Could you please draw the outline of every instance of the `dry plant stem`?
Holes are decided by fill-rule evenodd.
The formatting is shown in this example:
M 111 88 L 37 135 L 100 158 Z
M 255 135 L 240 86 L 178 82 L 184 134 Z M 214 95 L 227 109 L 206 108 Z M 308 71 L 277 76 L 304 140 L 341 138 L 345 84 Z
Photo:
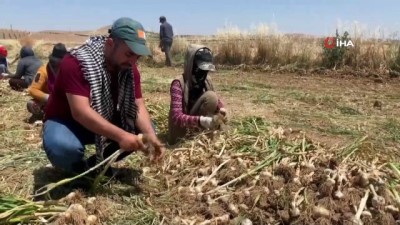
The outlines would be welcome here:
M 369 136 L 367 135 L 363 137 L 355 142 L 356 143 L 350 144 L 352 145 L 347 148 L 352 149 L 354 150 L 352 150 L 346 154 L 344 160 L 343 158 L 342 163 L 345 163 L 358 149 L 357 144 L 360 144 Z
M 195 144 L 193 141 L 190 149 L 189 158 L 191 161 L 193 153 L 194 149 L 194 144 Z
M 160 223 L 160 225 L 164 225 L 165 217 L 163 217 Z
M 253 169 L 226 183 L 220 186 L 219 186 L 214 189 L 207 192 L 206 194 L 210 194 L 218 190 L 228 186 L 243 179 L 244 178 L 251 175 L 256 172 L 265 167 L 275 160 L 279 158 L 279 154 L 274 153 L 269 159 L 268 159 L 261 162 L 258 166 Z
M 226 147 L 226 143 L 224 140 L 224 143 L 218 156 L 221 157 L 224 152 L 224 151 Z
M 303 134 L 302 145 L 302 152 L 305 152 L 306 148 L 305 142 L 306 142 L 305 138 L 305 134 Z
M 398 193 L 399 192 L 397 192 L 395 187 L 390 187 L 390 190 L 395 200 L 396 204 L 400 207 L 400 197 Z
M 260 140 L 260 136 L 258 136 L 255 142 L 252 147 L 255 148 L 256 148 L 256 147 Z
M 115 152 L 107 158 L 95 166 L 86 171 L 71 178 L 64 179 L 55 183 L 51 183 L 46 185 L 42 187 L 36 191 L 35 195 L 32 195 L 32 197 L 35 197 L 43 195 L 48 193 L 52 190 L 59 186 L 63 185 L 77 179 L 82 177 L 97 169 L 98 168 L 111 160 L 118 157 L 121 154 L 122 150 L 119 150 Z
M 362 212 L 363 212 L 366 205 L 366 203 L 368 199 L 370 190 L 368 189 L 367 189 L 364 196 L 361 200 L 355 216 L 354 218 L 354 222 L 356 222 L 358 224 L 362 224 L 361 217 Z
M 302 202 L 305 199 L 303 198 L 299 198 L 299 194 L 306 188 L 302 187 L 295 193 L 295 194 L 291 203 L 291 210 L 292 210 L 291 212 L 293 217 L 298 217 L 300 215 L 300 211 L 298 207 Z
M 230 161 L 230 159 L 229 159 L 225 161 L 219 165 L 207 179 L 202 183 L 200 187 L 204 187 L 217 173 L 224 165 Z
M 385 204 L 385 199 L 377 194 L 373 185 L 371 183 L 369 186 L 371 191 L 373 195 L 372 203 L 374 205 L 372 206 L 383 205 Z
M 170 155 L 167 163 L 164 163 L 163 167 L 162 168 L 163 173 L 164 172 L 168 170 L 171 164 L 172 160 L 172 156 Z
M 295 177 L 293 178 L 293 182 L 298 184 L 301 185 L 300 178 L 300 167 L 299 165 L 296 169 L 295 173 Z
M 389 165 L 394 173 L 395 176 L 399 179 L 400 179 L 400 171 L 396 166 L 395 164 L 391 163 L 389 163 Z
M 301 187 L 295 194 L 293 200 L 294 205 L 298 206 L 298 204 L 296 203 L 298 203 L 297 199 L 298 199 L 300 194 L 305 188 L 306 187 Z
M 252 121 L 258 133 L 259 131 L 260 133 L 260 130 L 257 125 L 257 123 L 253 117 Z
M 97 186 L 100 182 L 101 178 L 103 177 L 105 173 L 111 165 L 111 164 L 115 162 L 118 157 L 122 152 L 122 150 L 118 150 L 117 152 L 116 150 L 117 154 L 113 153 L 114 157 L 111 158 L 108 162 L 105 167 L 102 171 L 96 178 L 93 183 L 93 185 L 91 189 L 92 192 L 94 192 L 97 187 Z

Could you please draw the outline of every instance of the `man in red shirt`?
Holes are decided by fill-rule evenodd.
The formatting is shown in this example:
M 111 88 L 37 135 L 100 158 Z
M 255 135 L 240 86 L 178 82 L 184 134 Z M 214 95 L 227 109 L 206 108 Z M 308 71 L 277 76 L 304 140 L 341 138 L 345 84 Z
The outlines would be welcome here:
M 109 32 L 109 37 L 99 36 L 92 37 L 83 45 L 73 49 L 66 55 L 60 65 L 59 72 L 55 82 L 53 91 L 49 98 L 45 113 L 43 136 L 43 143 L 44 149 L 50 161 L 55 167 L 60 168 L 68 172 L 79 173 L 98 163 L 120 148 L 124 151 L 119 160 L 135 151 L 140 151 L 144 149 L 144 145 L 137 135 L 139 131 L 147 135 L 149 140 L 155 147 L 156 160 L 160 159 L 164 151 L 164 146 L 157 138 L 141 94 L 140 77 L 136 64 L 139 57 L 152 54 L 146 46 L 144 29 L 140 23 L 129 18 L 121 18 L 115 21 Z M 96 154 L 84 160 L 85 144 L 96 144 Z

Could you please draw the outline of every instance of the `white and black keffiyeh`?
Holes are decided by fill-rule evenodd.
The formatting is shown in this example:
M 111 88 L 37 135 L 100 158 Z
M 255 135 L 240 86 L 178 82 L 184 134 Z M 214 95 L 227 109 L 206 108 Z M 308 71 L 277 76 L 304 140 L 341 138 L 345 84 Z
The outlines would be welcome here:
M 96 36 L 91 38 L 83 45 L 71 50 L 71 54 L 80 62 L 85 79 L 89 82 L 90 88 L 90 103 L 92 108 L 104 118 L 108 121 L 112 121 L 114 110 L 114 105 L 111 92 L 111 81 L 110 74 L 106 68 L 104 53 L 104 45 L 107 37 L 102 36 Z M 128 69 L 118 74 L 119 89 L 117 110 L 120 112 L 122 129 L 132 133 L 134 132 L 135 128 L 134 122 L 137 116 L 137 107 L 135 102 L 134 93 L 133 77 L 132 70 Z M 98 163 L 104 159 L 103 154 L 107 137 L 96 135 L 95 139 L 97 162 Z

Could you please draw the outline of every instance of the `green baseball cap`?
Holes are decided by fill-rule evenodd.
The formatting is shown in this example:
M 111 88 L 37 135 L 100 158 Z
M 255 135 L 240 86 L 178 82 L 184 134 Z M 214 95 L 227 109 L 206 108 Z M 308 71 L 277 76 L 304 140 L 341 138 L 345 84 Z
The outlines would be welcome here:
M 111 37 L 115 37 L 124 40 L 129 47 L 135 54 L 143 56 L 148 56 L 152 54 L 149 49 L 146 45 L 146 38 L 145 31 L 142 24 L 130 18 L 123 17 L 116 20 L 109 31 Z

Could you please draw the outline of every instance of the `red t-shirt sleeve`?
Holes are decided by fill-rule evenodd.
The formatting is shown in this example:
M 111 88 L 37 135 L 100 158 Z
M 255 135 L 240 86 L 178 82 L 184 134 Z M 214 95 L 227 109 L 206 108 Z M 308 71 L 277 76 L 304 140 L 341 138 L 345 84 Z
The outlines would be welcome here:
M 142 98 L 141 82 L 140 77 L 140 73 L 137 67 L 137 65 L 133 65 L 132 68 L 132 72 L 134 80 L 134 87 L 135 95 L 135 99 L 139 99 Z
M 78 95 L 90 98 L 90 87 L 89 82 L 85 79 L 78 60 L 70 55 L 67 55 L 63 61 L 62 62 L 60 66 L 59 74 L 58 75 L 60 80 L 62 80 L 63 86 L 65 93 L 73 94 L 74 95 Z

